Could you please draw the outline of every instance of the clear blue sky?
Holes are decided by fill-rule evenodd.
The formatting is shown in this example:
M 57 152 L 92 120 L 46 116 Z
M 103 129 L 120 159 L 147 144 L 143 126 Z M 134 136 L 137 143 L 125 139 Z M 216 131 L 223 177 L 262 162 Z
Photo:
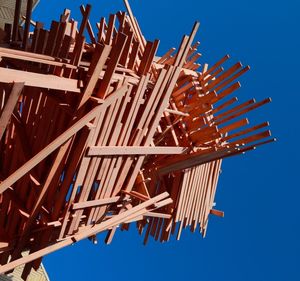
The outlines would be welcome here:
M 274 101 L 250 115 L 252 125 L 265 121 L 270 121 L 273 134 L 278 141 L 241 156 L 224 160 L 216 198 L 217 208 L 225 211 L 225 219 L 211 217 L 206 239 L 202 239 L 200 235 L 185 231 L 179 243 L 174 239 L 165 245 L 151 241 L 145 248 L 142 244 L 142 238 L 137 235 L 134 226 L 130 232 L 118 232 L 111 246 L 105 246 L 100 237 L 97 247 L 86 241 L 47 256 L 43 261 L 52 281 L 85 280 L 146 280 L 257 281 L 296 281 L 300 280 L 299 266 L 300 260 L 300 213 L 298 209 L 300 196 L 299 171 L 299 105 L 300 99 L 299 84 L 299 69 L 300 31 L 299 16 L 300 4 L 299 0 L 276 1 L 266 0 L 227 0 L 204 1 L 196 0 L 175 1 L 167 0 L 131 0 L 131 5 L 147 39 L 161 39 L 159 54 L 163 53 L 171 47 L 177 47 L 183 34 L 188 34 L 195 20 L 200 20 L 201 26 L 196 39 L 202 43 L 199 50 L 203 55 L 199 63 L 212 63 L 226 54 L 231 54 L 232 64 L 239 60 L 245 65 L 250 64 L 251 70 L 240 79 L 243 87 L 237 92 L 240 102 L 255 97 L 258 101 L 270 96 Z M 69 7 L 73 12 L 72 17 L 80 19 L 79 6 L 83 2 L 68 0 L 42 0 L 34 15 L 34 19 L 48 23 L 52 18 L 58 19 L 64 7 Z M 92 0 L 92 22 L 124 8 L 122 1 Z

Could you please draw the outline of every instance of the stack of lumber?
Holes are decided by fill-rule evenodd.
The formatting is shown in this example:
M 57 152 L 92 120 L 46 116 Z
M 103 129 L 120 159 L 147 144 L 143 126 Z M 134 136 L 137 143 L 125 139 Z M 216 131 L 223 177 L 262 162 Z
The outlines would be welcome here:
M 222 159 L 254 149 L 258 146 L 272 141 L 267 122 L 250 127 L 244 114 L 267 103 L 270 99 L 257 102 L 253 99 L 237 105 L 237 97 L 230 97 L 241 85 L 235 80 L 250 68 L 238 63 L 224 70 L 228 55 L 210 67 L 206 64 L 202 66 L 196 62 L 201 55 L 197 51 L 200 42 L 193 42 L 200 23 L 195 23 L 189 36 L 184 36 L 177 50 L 173 48 L 161 57 L 157 56 L 159 41 L 150 42 L 145 39 L 127 1 L 125 0 L 127 11 L 110 15 L 108 19 L 103 18 L 93 27 L 89 19 L 91 6 L 81 6 L 82 18 L 80 24 L 71 18 L 69 10 L 65 10 L 58 21 L 53 21 L 49 30 L 45 29 L 42 23 L 31 21 L 34 26 L 33 32 L 22 31 L 13 38 L 6 36 L 11 48 L 0 48 L 0 104 L 1 108 L 0 123 L 0 255 L 0 273 L 10 271 L 18 265 L 26 263 L 23 273 L 24 281 L 32 269 L 38 268 L 44 255 L 87 238 L 96 243 L 96 233 L 107 231 L 105 242 L 110 244 L 117 229 L 128 230 L 131 223 L 135 223 L 140 234 L 144 235 L 144 244 L 151 237 L 162 242 L 168 241 L 173 233 L 179 240 L 182 229 L 189 227 L 193 233 L 197 229 L 205 236 L 209 215 L 224 216 L 223 212 L 214 209 L 214 200 Z M 21 256 L 25 250 L 29 251 L 29 255 Z

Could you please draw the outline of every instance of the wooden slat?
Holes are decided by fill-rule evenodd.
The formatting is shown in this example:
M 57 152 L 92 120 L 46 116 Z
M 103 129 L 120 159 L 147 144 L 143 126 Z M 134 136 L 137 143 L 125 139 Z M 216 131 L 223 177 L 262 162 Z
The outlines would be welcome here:
M 91 40 L 92 44 L 96 44 L 97 43 L 95 37 L 90 21 L 89 21 L 87 17 L 86 27 Z M 80 11 L 81 11 L 83 17 L 85 17 L 85 16 L 87 12 L 87 11 L 85 7 L 83 6 L 85 5 L 81 5 L 80 7 Z M 87 9 L 90 9 L 90 5 L 89 6 L 88 4 Z M 89 14 L 91 12 L 89 11 L 88 11 Z
M 1 110 L 0 121 L 0 141 L 1 141 L 9 121 L 10 121 L 14 108 L 15 108 L 19 98 L 20 94 L 21 94 L 24 87 L 24 83 L 20 82 L 18 83 L 13 83 L 12 89 L 10 93 L 7 101 L 2 111 Z
M 85 88 L 79 104 L 79 108 L 90 98 L 99 79 L 101 72 L 103 69 L 106 61 L 108 57 L 111 50 L 111 46 L 105 45 L 103 48 L 99 43 L 96 47 L 94 56 L 92 60 L 90 68 L 87 75 L 88 77 L 88 81 Z
M 120 33 L 118 37 L 117 41 L 111 52 L 110 61 L 110 63 L 106 71 L 96 96 L 103 99 L 107 96 L 113 73 L 114 73 L 126 43 L 127 37 L 125 34 Z
M 12 41 L 14 41 L 14 42 L 18 40 L 18 34 L 19 22 L 21 10 L 22 0 L 16 0 L 15 3 L 14 17 L 13 28 L 12 37 Z
M 36 73 L 30 72 L 26 72 L 19 70 L 11 69 L 0 67 L 0 82 L 4 83 L 23 82 L 25 81 L 25 86 L 28 86 L 42 88 L 58 90 L 67 91 L 78 93 L 80 92 L 80 88 L 78 88 L 78 81 L 76 80 L 59 77 L 52 75 L 47 75 Z
M 115 203 L 120 200 L 120 197 L 118 195 L 117 197 L 113 197 L 105 199 L 101 199 L 89 201 L 78 203 L 74 203 L 72 209 L 74 210 L 88 208 L 104 205 L 109 205 L 107 204 Z
M 116 146 L 93 146 L 95 147 L 90 147 L 87 152 L 87 156 L 93 156 L 114 155 L 145 155 L 158 154 L 156 155 L 163 154 L 182 154 L 186 149 L 187 148 L 181 147 L 154 147 L 148 146 L 150 147 L 130 146 L 120 146 L 122 147 Z
M 26 17 L 24 30 L 23 41 L 23 46 L 24 50 L 27 50 L 28 46 L 29 32 L 30 27 L 31 15 L 33 7 L 33 0 L 27 0 L 26 13 Z

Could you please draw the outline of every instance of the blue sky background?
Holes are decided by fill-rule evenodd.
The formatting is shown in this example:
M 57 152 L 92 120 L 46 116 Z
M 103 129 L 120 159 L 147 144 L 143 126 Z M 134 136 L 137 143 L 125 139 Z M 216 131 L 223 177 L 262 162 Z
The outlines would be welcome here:
M 186 1 L 131 0 L 131 5 L 146 38 L 150 40 L 161 39 L 159 54 L 163 54 L 171 47 L 177 47 L 183 34 L 188 34 L 195 20 L 199 20 L 201 24 L 196 40 L 201 42 L 199 50 L 203 55 L 199 62 L 212 64 L 227 53 L 231 55 L 231 65 L 240 60 L 245 65 L 250 64 L 251 70 L 240 79 L 242 87 L 237 94 L 241 102 L 254 97 L 259 101 L 266 97 L 272 97 L 273 102 L 258 109 L 250 115 L 250 122 L 254 125 L 264 121 L 270 121 L 273 134 L 278 141 L 241 156 L 224 160 L 216 198 L 217 208 L 225 211 L 225 219 L 211 217 L 206 239 L 202 239 L 199 234 L 193 234 L 186 230 L 179 242 L 174 239 L 170 243 L 162 244 L 151 241 L 145 248 L 142 244 L 142 237 L 138 236 L 133 226 L 130 232 L 118 232 L 111 246 L 105 246 L 100 235 L 98 245 L 92 245 L 89 241 L 85 241 L 47 256 L 44 260 L 51 281 L 72 280 L 138 280 L 152 280 L 251 281 L 278 280 L 299 281 L 300 251 L 299 201 L 300 197 L 299 170 L 299 105 L 300 97 L 299 86 L 300 0 L 277 1 L 245 0 Z M 65 7 L 72 9 L 72 17 L 80 20 L 79 7 L 82 1 L 52 0 L 42 0 L 34 14 L 34 20 L 41 20 L 48 24 L 51 19 L 57 19 Z M 99 1 L 93 0 L 92 22 L 98 21 L 101 17 L 125 9 L 121 0 L 110 1 L 106 0 Z

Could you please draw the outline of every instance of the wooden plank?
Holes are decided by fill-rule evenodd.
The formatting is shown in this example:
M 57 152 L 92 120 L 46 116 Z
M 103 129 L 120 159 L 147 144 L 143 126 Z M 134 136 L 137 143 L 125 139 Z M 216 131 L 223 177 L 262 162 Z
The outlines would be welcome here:
M 220 217 L 224 217 L 224 213 L 225 212 L 221 211 L 215 209 L 211 209 L 210 212 L 210 214 Z
M 15 1 L 14 18 L 13 24 L 12 41 L 14 42 L 18 41 L 18 32 L 20 16 L 21 10 L 22 0 L 17 0 Z
M 85 38 L 82 34 L 81 36 L 77 35 L 76 38 L 76 42 L 71 56 L 71 60 L 70 63 L 76 66 L 78 66 L 81 60 L 82 55 L 83 53 L 85 42 Z
M 145 155 L 158 154 L 156 155 L 165 154 L 179 154 L 183 153 L 186 149 L 185 147 L 154 147 L 148 146 L 150 147 L 136 146 L 92 146 L 94 147 L 89 147 L 87 152 L 87 156 L 93 156 L 114 155 Z
M 24 30 L 23 41 L 23 46 L 24 50 L 27 50 L 28 46 L 29 32 L 31 16 L 33 5 L 33 0 L 27 0 L 26 13 L 26 17 Z
M 272 101 L 270 100 L 272 99 L 268 98 L 260 102 L 255 103 L 249 106 L 234 113 L 224 118 L 219 121 L 215 122 L 216 125 L 219 125 L 229 121 L 235 118 L 240 116 L 240 115 L 244 114 L 261 106 L 270 102 Z
M 206 89 L 210 90 L 214 88 L 218 85 L 220 84 L 229 77 L 237 71 L 242 68 L 242 66 L 241 62 L 238 62 L 227 70 L 223 72 L 214 80 L 210 83 L 208 85 L 206 88 Z
M 217 92 L 228 85 L 239 77 L 251 69 L 249 68 L 251 67 L 247 66 L 243 68 L 237 72 L 229 78 L 226 80 L 220 83 L 214 90 Z
M 42 58 L 37 58 L 29 56 L 24 55 L 19 52 L 21 51 L 16 51 L 17 54 L 8 53 L 4 52 L 6 51 L 2 52 L 3 48 L 0 48 L 0 57 L 4 57 L 9 58 L 26 61 L 31 62 L 35 62 L 43 64 L 56 66 L 74 69 L 76 69 L 77 68 L 73 65 L 66 63 L 59 62 Z
M 50 30 L 46 47 L 45 48 L 45 54 L 49 56 L 52 56 L 54 49 L 60 25 L 60 23 L 55 21 L 52 21 Z
M 73 210 L 89 208 L 98 206 L 107 205 L 109 204 L 118 202 L 120 200 L 120 196 L 116 196 L 116 197 L 107 198 L 95 200 L 87 201 L 86 202 L 74 203 L 72 207 Z
M 217 107 L 214 108 L 211 112 L 212 114 L 216 114 L 218 112 L 231 105 L 237 101 L 238 101 L 237 97 L 234 97 L 227 101 Z
M 221 65 L 226 61 L 228 60 L 230 56 L 229 55 L 225 55 L 223 58 L 216 63 L 210 68 L 206 71 L 205 71 L 201 77 L 201 79 L 205 79 L 203 78 L 207 77 L 207 75 L 212 73 Z
M 159 174 L 163 175 L 171 172 L 189 168 L 198 165 L 222 158 L 229 154 L 232 150 L 228 148 L 227 148 L 214 152 L 210 152 L 209 154 L 203 153 L 201 150 L 198 154 L 197 152 L 193 154 L 189 155 L 189 157 L 185 156 L 181 157 L 181 160 L 177 159 L 172 164 L 170 163 L 158 168 L 158 170 Z
M 87 19 L 86 26 L 89 36 L 91 40 L 92 44 L 96 44 L 97 43 L 95 37 L 91 24 L 88 18 Z M 80 6 L 80 10 L 81 12 L 83 17 L 85 17 L 86 13 L 87 13 L 86 9 L 84 5 L 82 5 Z M 90 5 L 88 5 L 88 6 L 90 10 Z
M 92 60 L 90 68 L 87 75 L 88 79 L 88 81 L 84 90 L 83 94 L 79 103 L 79 108 L 90 98 L 99 79 L 101 72 L 103 69 L 106 61 L 108 57 L 111 50 L 111 46 L 106 45 L 103 47 L 97 43 L 93 59 Z
M 55 61 L 55 58 L 51 56 L 39 54 L 29 52 L 20 50 L 11 49 L 0 47 L 0 51 L 1 53 L 7 55 L 9 58 L 9 54 L 18 56 L 23 57 L 24 57 L 24 61 L 25 59 L 29 61 L 29 58 L 36 59 L 51 61 Z M 37 62 L 39 62 L 38 60 Z
M 20 82 L 18 83 L 13 83 L 12 89 L 10 93 L 7 101 L 2 111 L 1 110 L 0 121 L 0 141 L 1 141 L 5 131 L 14 109 L 19 99 L 19 97 L 22 92 L 24 87 L 24 83 Z
M 40 36 L 40 32 L 43 28 L 43 23 L 37 22 L 35 27 L 33 36 L 30 50 L 31 52 L 35 53 L 37 49 L 37 45 L 39 40 L 40 40 L 42 39 L 38 36 Z
M 66 31 L 67 23 L 65 22 L 61 22 L 59 25 L 58 33 L 56 38 L 52 54 L 52 56 L 57 57 L 58 57 L 60 51 L 64 38 Z
M 138 53 L 139 47 L 139 42 L 137 41 L 133 41 L 133 44 L 129 58 L 128 65 L 127 64 L 128 69 L 134 69 L 135 64 Z
M 36 47 L 36 53 L 40 54 L 44 54 L 45 48 L 48 41 L 49 31 L 43 29 L 41 30 L 40 31 L 39 36 L 39 40 Z
M 111 52 L 110 61 L 110 62 L 107 68 L 100 86 L 96 96 L 103 99 L 106 97 L 109 91 L 109 88 L 113 74 L 114 73 L 126 43 L 127 37 L 124 33 L 119 33 L 117 41 Z
M 106 34 L 105 43 L 107 45 L 112 45 L 113 38 L 113 34 L 115 26 L 116 15 L 112 14 L 109 17 L 108 26 Z
M 100 23 L 99 25 L 98 23 L 98 38 L 97 42 L 100 43 L 103 41 L 104 42 L 105 35 L 104 32 L 106 26 L 105 19 L 106 18 L 101 18 Z
M 142 37 L 139 31 L 139 29 L 136 24 L 132 10 L 129 4 L 128 0 L 123 0 L 124 3 L 126 8 L 129 15 L 129 19 L 131 26 L 132 27 L 136 37 L 138 39 L 139 45 L 141 48 L 142 52 L 143 52 L 146 45 L 146 43 Z
M 52 75 L 47 75 L 36 73 L 31 72 L 27 72 L 19 70 L 11 69 L 0 67 L 0 82 L 4 83 L 23 82 L 25 81 L 25 86 L 28 86 L 42 88 L 58 90 L 80 93 L 80 88 L 78 88 L 78 81 L 73 79 L 69 79 Z
M 167 60 L 176 49 L 174 48 L 172 48 L 160 58 L 159 59 L 157 62 L 157 63 L 162 64 Z
M 239 120 L 233 123 L 228 125 L 221 128 L 219 128 L 219 132 L 223 134 L 225 134 L 231 131 L 239 128 L 243 126 L 245 126 L 249 124 L 249 122 L 247 118 L 246 118 Z
M 259 129 L 269 126 L 269 122 L 265 122 L 263 123 L 262 123 L 258 125 L 252 127 L 241 131 L 227 136 L 223 138 L 221 138 L 225 141 L 244 135 Z
M 271 134 L 270 130 L 266 130 L 268 131 L 265 131 L 258 133 L 254 135 L 249 136 L 238 140 L 231 143 L 229 144 L 233 146 L 238 145 L 244 145 L 261 139 L 266 138 L 271 136 Z
M 216 123 L 220 122 L 224 119 L 232 114 L 234 114 L 238 112 L 240 110 L 244 110 L 242 109 L 248 108 L 246 107 L 255 103 L 255 99 L 251 99 L 230 109 L 231 110 L 228 110 L 223 113 L 217 115 L 212 119 L 217 122 Z
M 79 30 L 78 35 L 78 37 L 82 37 L 84 33 L 84 31 L 86 28 L 88 24 L 88 19 L 92 8 L 90 4 L 87 4 L 85 8 L 83 5 L 80 7 L 82 14 L 83 17 L 82 20 Z

